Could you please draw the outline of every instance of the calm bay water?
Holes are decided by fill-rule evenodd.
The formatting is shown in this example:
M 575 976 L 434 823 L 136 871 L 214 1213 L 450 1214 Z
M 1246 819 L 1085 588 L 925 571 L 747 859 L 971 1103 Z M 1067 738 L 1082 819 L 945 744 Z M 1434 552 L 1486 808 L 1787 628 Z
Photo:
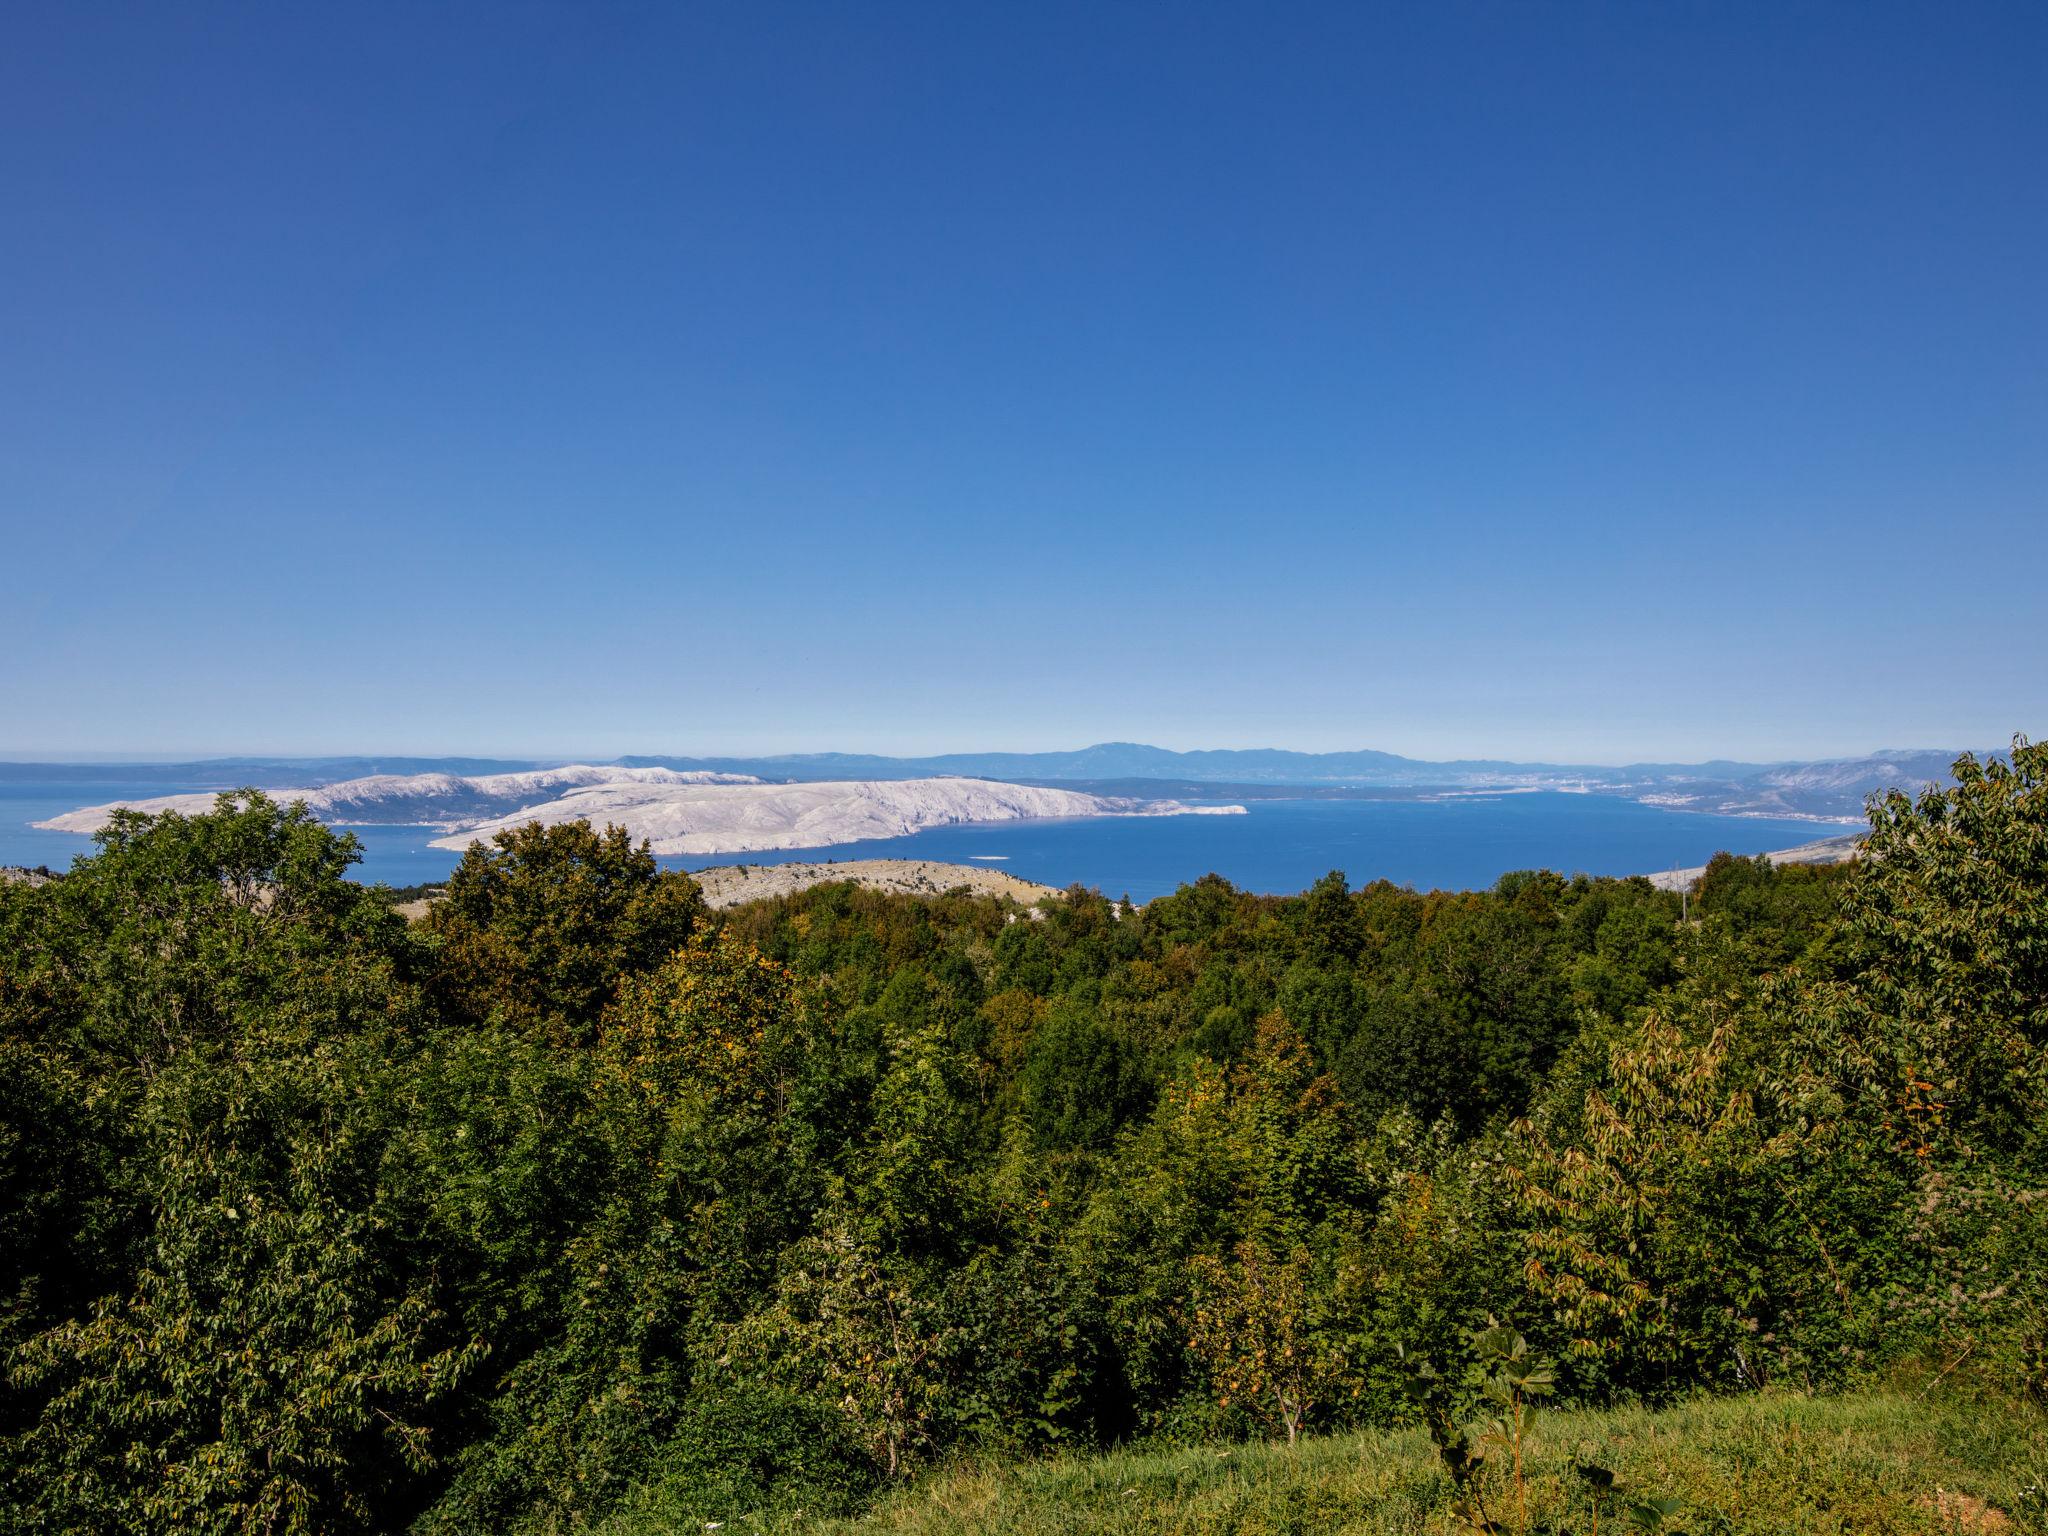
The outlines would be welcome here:
M 1078 883 L 1144 901 L 1213 870 L 1250 891 L 1298 892 L 1332 869 L 1343 870 L 1355 886 L 1382 877 L 1423 889 L 1488 887 L 1505 871 L 1538 867 L 1600 875 L 1622 875 L 1702 864 L 1717 850 L 1755 854 L 1851 829 L 1813 822 L 1674 813 L 1593 794 L 1536 793 L 1426 801 L 1278 800 L 1248 802 L 1248 815 L 1060 820 L 941 828 L 908 837 L 791 851 L 662 860 L 667 867 L 700 868 L 715 864 L 901 858 L 977 863 L 1056 886 Z M 0 783 L 0 864 L 64 866 L 91 847 L 85 838 L 33 830 L 28 823 L 84 804 L 212 786 L 125 783 L 111 777 L 90 783 Z M 429 847 L 426 828 L 352 828 L 366 849 L 357 878 L 405 886 L 445 877 L 458 855 Z

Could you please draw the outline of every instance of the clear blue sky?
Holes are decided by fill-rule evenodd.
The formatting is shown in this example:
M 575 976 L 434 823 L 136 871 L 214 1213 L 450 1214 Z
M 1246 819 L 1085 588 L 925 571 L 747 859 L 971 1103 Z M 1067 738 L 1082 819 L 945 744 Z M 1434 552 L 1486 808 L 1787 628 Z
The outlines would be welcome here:
M 2048 6 L 1713 4 L 489 6 L 13 4 L 0 48 L 0 545 L 8 574 L 0 755 L 273 751 L 572 752 L 1053 747 L 1104 739 L 1613 760 L 1995 743 L 2048 720 Z

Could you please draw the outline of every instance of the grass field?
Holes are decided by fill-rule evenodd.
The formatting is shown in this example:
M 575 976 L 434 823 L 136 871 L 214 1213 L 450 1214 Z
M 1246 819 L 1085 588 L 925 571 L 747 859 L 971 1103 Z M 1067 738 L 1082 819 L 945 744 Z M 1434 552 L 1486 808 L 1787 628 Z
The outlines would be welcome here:
M 1872 1392 L 1828 1399 L 1778 1395 L 1699 1401 L 1671 1409 L 1551 1414 L 1538 1420 L 1524 1487 L 1528 1531 L 1592 1533 L 1596 1514 L 1572 1460 L 1585 1457 L 1617 1473 L 1616 1491 L 1599 1515 L 1599 1531 L 1631 1532 L 1629 1505 L 1655 1496 L 1682 1501 L 1662 1531 L 1760 1536 L 1859 1532 L 1967 1536 L 2048 1534 L 2048 1421 L 2031 1410 Z M 890 1495 L 860 1518 L 821 1521 L 689 1508 L 681 1495 L 651 1496 L 634 1515 L 604 1528 L 614 1536 L 650 1536 L 703 1530 L 844 1533 L 900 1532 L 908 1536 L 1226 1536 L 1370 1536 L 1471 1531 L 1452 1510 L 1453 1492 L 1419 1431 L 1321 1437 L 1300 1444 L 1197 1448 L 943 1469 Z M 1513 1488 L 1496 1472 L 1481 1488 L 1487 1511 L 1510 1532 L 1518 1530 Z

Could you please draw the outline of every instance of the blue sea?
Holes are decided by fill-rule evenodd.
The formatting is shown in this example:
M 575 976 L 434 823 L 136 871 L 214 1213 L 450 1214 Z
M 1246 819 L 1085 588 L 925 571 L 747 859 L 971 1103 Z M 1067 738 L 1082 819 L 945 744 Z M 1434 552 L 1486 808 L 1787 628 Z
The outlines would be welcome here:
M 1052 820 L 939 828 L 909 837 L 780 852 L 663 859 L 666 866 L 693 869 L 716 864 L 899 858 L 976 863 L 1056 886 L 1079 883 L 1143 902 L 1212 871 L 1245 889 L 1266 893 L 1298 893 L 1331 869 L 1344 871 L 1355 886 L 1380 877 L 1422 889 L 1483 889 L 1507 871 L 1540 867 L 1599 875 L 1624 875 L 1700 865 L 1719 850 L 1749 855 L 1851 830 L 1832 823 L 1676 813 L 1599 795 L 1544 792 L 1422 800 L 1251 800 L 1246 815 Z M 0 782 L 0 864 L 63 867 L 92 847 L 88 838 L 34 830 L 27 823 L 84 805 L 216 786 L 123 781 L 113 775 L 88 782 Z M 357 878 L 405 886 L 439 879 L 452 870 L 457 854 L 429 847 L 426 828 L 352 827 L 366 849 Z

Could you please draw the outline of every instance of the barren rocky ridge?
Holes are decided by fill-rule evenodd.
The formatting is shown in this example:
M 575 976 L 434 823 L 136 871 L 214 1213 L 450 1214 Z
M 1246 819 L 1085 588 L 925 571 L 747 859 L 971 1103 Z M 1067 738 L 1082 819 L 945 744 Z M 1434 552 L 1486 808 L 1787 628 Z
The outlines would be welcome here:
M 533 822 L 552 825 L 576 821 L 619 825 L 663 855 L 734 853 L 817 847 L 904 836 L 936 826 L 1054 818 L 1242 813 L 1237 806 L 1190 806 L 1177 800 L 1098 795 L 1075 789 L 1012 784 L 962 777 L 769 784 L 750 776 L 707 770 L 573 765 L 561 768 L 469 777 L 440 773 L 371 776 L 316 788 L 270 790 L 278 801 L 301 801 L 320 819 L 339 825 L 417 825 L 441 831 L 433 846 L 459 850 L 500 830 Z M 42 829 L 90 834 L 106 825 L 120 805 L 111 803 L 74 810 L 35 824 Z M 212 794 L 178 794 L 125 802 L 130 810 L 195 814 L 212 808 Z

